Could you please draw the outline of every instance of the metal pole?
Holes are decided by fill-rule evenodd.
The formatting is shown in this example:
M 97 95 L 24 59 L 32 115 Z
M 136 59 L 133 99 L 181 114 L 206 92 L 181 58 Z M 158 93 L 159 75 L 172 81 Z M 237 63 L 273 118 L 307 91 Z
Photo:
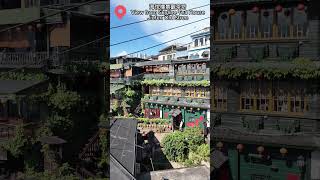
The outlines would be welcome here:
M 236 166 L 238 166 L 237 179 L 240 180 L 240 154 L 239 150 L 237 151 L 238 159 L 237 157 L 238 162 L 237 163 L 238 165 Z

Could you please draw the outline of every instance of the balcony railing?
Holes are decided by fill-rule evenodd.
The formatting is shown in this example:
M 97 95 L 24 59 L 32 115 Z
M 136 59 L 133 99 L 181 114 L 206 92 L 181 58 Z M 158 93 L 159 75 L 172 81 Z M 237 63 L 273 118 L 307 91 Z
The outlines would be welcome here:
M 38 68 L 43 66 L 46 65 L 47 53 L 45 52 L 39 52 L 31 53 L 20 52 L 16 53 L 0 53 L 0 67 L 5 68 L 14 68 L 22 66 L 26 66 L 26 65 L 31 68 Z

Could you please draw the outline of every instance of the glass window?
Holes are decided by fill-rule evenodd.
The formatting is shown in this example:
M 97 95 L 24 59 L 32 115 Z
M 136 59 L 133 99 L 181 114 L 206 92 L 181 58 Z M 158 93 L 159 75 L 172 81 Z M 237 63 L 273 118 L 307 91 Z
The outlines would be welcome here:
M 307 15 L 305 11 L 306 10 L 298 10 L 296 7 L 294 11 L 293 22 L 293 35 L 296 37 L 305 37 L 307 34 Z
M 247 33 L 247 38 L 256 38 L 258 37 L 259 29 L 259 13 L 256 13 L 251 10 L 248 10 L 247 13 L 247 23 L 246 27 Z
M 236 13 L 235 14 L 230 16 L 230 21 L 231 27 L 230 25 L 231 33 L 231 39 L 240 39 L 241 37 L 241 30 L 243 22 L 242 17 L 242 11 L 236 11 Z
M 227 14 L 228 13 L 223 13 L 219 16 L 218 21 L 218 35 L 219 39 L 225 39 L 227 38 L 228 24 L 228 18 L 229 18 Z
M 215 87 L 214 90 L 214 106 L 213 108 L 217 110 L 219 110 L 226 111 L 227 109 L 227 89 L 219 87 Z
M 195 39 L 194 44 L 195 47 L 198 47 L 199 45 L 198 39 Z
M 262 11 L 261 25 L 262 25 L 261 33 L 263 38 L 268 38 L 272 37 L 272 32 L 273 34 L 272 30 L 273 22 L 273 11 L 271 10 L 264 10 L 266 11 Z
M 290 9 L 288 8 L 284 8 L 282 11 L 277 13 L 278 17 L 278 21 L 277 19 L 278 25 L 278 36 L 282 38 L 285 38 L 290 36 L 290 24 L 292 13 Z
M 204 39 L 202 38 L 200 38 L 200 46 L 203 46 L 204 44 Z

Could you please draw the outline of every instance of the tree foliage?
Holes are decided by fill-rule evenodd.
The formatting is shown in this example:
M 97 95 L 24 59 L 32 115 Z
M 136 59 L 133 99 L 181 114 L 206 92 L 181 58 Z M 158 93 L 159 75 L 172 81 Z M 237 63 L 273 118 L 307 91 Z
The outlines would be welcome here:
M 23 126 L 17 126 L 15 130 L 15 134 L 13 138 L 10 139 L 5 143 L 3 148 L 11 153 L 11 155 L 12 155 L 17 158 L 18 157 L 21 155 L 23 155 L 25 146 L 26 145 L 28 141 L 24 134 L 24 131 Z
M 168 134 L 163 140 L 164 153 L 167 157 L 170 160 L 179 162 L 183 162 L 187 160 L 189 152 L 196 152 L 198 147 L 204 143 L 203 134 L 202 136 L 200 128 L 187 128 L 184 132 L 177 131 L 171 134 Z

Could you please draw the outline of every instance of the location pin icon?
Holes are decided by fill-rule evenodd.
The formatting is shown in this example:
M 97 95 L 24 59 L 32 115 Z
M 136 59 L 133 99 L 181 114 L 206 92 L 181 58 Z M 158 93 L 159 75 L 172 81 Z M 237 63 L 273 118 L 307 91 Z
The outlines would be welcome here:
M 124 6 L 120 5 L 118 5 L 115 9 L 115 15 L 119 18 L 117 19 L 122 19 L 123 17 L 126 13 L 126 8 Z

